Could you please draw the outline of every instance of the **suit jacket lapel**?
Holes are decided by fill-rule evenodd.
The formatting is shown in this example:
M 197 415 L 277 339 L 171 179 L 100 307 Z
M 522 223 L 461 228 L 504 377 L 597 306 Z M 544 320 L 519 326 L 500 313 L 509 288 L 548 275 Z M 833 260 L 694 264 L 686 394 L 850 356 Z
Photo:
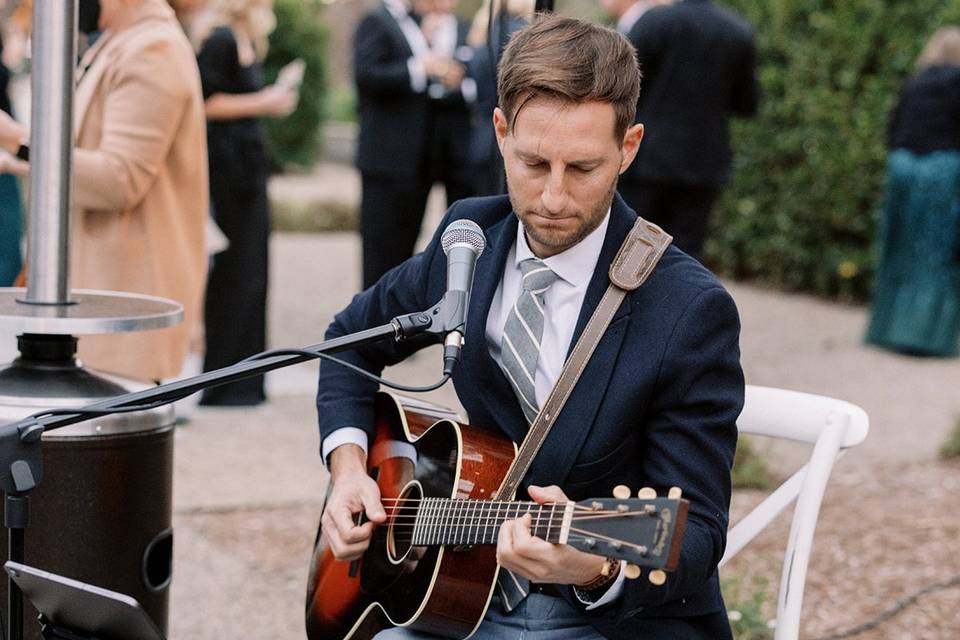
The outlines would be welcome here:
M 475 273 L 472 295 L 464 345 L 463 361 L 471 363 L 471 370 L 476 376 L 471 378 L 471 393 L 475 393 L 495 422 L 495 425 L 478 425 L 489 427 L 498 427 L 517 443 L 525 436 L 528 426 L 510 383 L 487 349 L 486 330 L 487 319 L 494 295 L 502 278 L 507 257 L 516 237 L 518 220 L 515 215 L 511 214 L 486 231 L 487 248 L 478 261 Z
M 402 50 L 405 57 L 409 57 L 414 55 L 413 49 L 397 19 L 386 6 L 380 6 L 383 21 L 392 35 L 393 39 Z
M 543 485 L 562 483 L 578 455 L 591 429 L 595 427 L 594 422 L 612 376 L 628 324 L 630 305 L 626 299 L 618 309 L 577 384 L 566 403 L 536 458 L 528 475 Z M 636 219 L 636 215 L 616 194 L 611 210 L 611 218 L 596 269 L 590 281 L 570 347 L 571 352 L 609 284 L 608 272 L 610 266 Z

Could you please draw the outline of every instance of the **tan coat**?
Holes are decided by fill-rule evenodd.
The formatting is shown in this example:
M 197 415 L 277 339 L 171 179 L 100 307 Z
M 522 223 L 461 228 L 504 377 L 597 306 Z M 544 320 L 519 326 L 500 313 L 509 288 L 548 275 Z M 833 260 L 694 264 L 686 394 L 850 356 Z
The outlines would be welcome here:
M 176 376 L 182 368 L 191 335 L 201 319 L 207 259 L 204 247 L 204 226 L 208 211 L 208 179 L 205 122 L 200 80 L 193 51 L 165 0 L 143 0 L 133 24 L 117 33 L 106 32 L 82 59 L 75 100 L 74 209 L 71 231 L 71 284 L 73 288 L 102 289 L 142 293 L 173 299 L 184 306 L 185 320 L 176 328 L 80 338 L 80 356 L 85 366 L 150 381 Z

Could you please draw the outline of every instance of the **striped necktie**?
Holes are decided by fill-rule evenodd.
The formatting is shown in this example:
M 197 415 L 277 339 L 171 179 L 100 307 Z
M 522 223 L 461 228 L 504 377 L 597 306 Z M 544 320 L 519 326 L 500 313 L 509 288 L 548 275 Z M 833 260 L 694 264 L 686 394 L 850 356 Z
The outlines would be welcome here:
M 532 423 L 539 410 L 535 392 L 535 379 L 545 321 L 544 308 L 544 294 L 557 279 L 557 275 L 539 259 L 531 258 L 520 262 L 523 290 L 509 313 L 505 322 L 501 346 L 501 366 L 511 383 L 528 423 Z M 504 610 L 508 612 L 518 605 L 528 594 L 530 584 L 528 580 L 502 568 L 498 575 L 498 589 Z
M 511 383 L 528 423 L 532 423 L 539 410 L 535 394 L 535 378 L 544 326 L 544 294 L 559 277 L 538 258 L 530 258 L 521 262 L 523 290 L 506 318 L 501 345 L 501 365 Z

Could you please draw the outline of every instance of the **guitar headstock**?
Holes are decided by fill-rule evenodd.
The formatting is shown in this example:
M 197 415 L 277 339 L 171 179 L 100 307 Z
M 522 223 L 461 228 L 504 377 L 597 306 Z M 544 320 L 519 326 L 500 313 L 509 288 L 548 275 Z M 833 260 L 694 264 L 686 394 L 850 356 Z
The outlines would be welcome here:
M 582 501 L 575 504 L 572 518 L 566 543 L 584 552 L 629 562 L 624 573 L 629 578 L 639 578 L 641 567 L 653 569 L 647 576 L 653 584 L 663 584 L 666 577 L 664 572 L 675 569 L 679 559 L 689 502 L 682 498 L 679 488 L 672 488 L 666 497 L 658 497 L 654 489 L 646 488 L 639 490 L 637 498 L 631 498 L 632 491 L 622 485 L 614 489 L 614 498 L 599 498 Z

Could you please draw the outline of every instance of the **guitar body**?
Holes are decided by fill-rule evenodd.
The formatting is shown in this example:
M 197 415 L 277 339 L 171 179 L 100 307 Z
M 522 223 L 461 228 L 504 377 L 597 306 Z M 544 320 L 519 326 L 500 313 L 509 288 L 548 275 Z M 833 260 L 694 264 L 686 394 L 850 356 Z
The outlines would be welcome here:
M 473 633 L 485 614 L 495 583 L 498 569 L 495 545 L 425 547 L 425 554 L 417 560 L 403 541 L 404 512 L 393 500 L 417 493 L 413 498 L 468 498 L 487 501 L 498 488 L 516 454 L 516 446 L 505 438 L 474 428 L 463 428 L 451 413 L 422 406 L 404 405 L 401 400 L 383 392 L 376 399 L 376 437 L 369 450 L 368 471 L 378 483 L 389 521 L 376 529 L 369 548 L 361 559 L 353 562 L 336 561 L 319 529 L 308 580 L 306 608 L 306 627 L 309 640 L 367 639 L 386 627 L 400 626 L 452 638 L 465 638 Z M 410 448 L 416 449 L 416 463 L 396 451 Z

